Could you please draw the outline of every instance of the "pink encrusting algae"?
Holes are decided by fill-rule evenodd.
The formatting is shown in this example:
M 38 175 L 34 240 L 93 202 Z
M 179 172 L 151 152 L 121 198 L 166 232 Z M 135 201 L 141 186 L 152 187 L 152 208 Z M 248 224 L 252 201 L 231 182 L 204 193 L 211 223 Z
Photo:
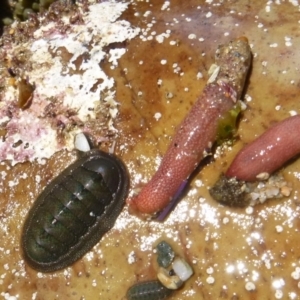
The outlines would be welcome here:
M 153 214 L 163 209 L 170 201 L 181 185 L 183 181 L 187 179 L 203 158 L 216 139 L 217 133 L 218 122 L 222 116 L 232 108 L 241 95 L 245 81 L 251 62 L 251 53 L 247 38 L 242 37 L 226 44 L 218 47 L 215 57 L 215 70 L 203 92 L 179 127 L 165 155 L 157 172 L 146 186 L 144 186 L 140 193 L 127 201 L 132 211 L 147 214 Z
M 248 181 L 253 181 L 257 180 L 257 176 L 262 173 L 266 173 L 271 174 L 278 169 L 285 163 L 296 155 L 300 153 L 300 141 L 299 137 L 300 129 L 300 116 L 296 115 L 288 118 L 278 123 L 270 128 L 259 137 L 251 143 L 245 146 L 237 155 L 225 174 L 229 178 L 233 177 L 239 180 Z

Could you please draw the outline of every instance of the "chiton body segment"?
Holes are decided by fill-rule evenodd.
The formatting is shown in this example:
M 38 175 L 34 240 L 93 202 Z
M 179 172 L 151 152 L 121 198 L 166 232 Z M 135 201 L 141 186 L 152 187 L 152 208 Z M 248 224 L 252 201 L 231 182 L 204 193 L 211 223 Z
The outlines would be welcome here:
M 124 205 L 129 187 L 129 179 L 126 168 L 121 160 L 113 155 L 95 149 L 86 153 L 66 169 L 49 184 L 38 197 L 29 212 L 23 228 L 22 245 L 25 260 L 30 266 L 39 271 L 50 272 L 65 268 L 73 263 L 81 257 L 95 245 L 106 232 L 112 228 Z
M 165 299 L 170 296 L 173 291 L 169 289 L 164 286 L 158 280 L 155 280 L 151 281 L 141 282 L 134 285 L 127 291 L 126 298 L 128 300 L 160 300 Z

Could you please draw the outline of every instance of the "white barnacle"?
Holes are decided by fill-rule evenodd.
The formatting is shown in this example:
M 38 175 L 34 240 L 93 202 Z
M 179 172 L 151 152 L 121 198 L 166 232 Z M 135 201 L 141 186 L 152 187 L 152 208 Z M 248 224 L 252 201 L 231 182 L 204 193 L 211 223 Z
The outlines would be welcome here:
M 89 151 L 91 148 L 87 138 L 85 134 L 81 132 L 75 136 L 75 138 L 74 145 L 76 149 L 80 151 L 85 152 Z

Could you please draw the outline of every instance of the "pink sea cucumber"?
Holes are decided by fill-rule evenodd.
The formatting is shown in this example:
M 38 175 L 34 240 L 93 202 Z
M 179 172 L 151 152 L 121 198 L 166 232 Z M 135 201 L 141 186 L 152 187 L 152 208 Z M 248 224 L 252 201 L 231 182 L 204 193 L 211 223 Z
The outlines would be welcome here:
M 238 153 L 225 174 L 225 176 L 230 178 L 234 177 L 239 180 L 248 181 L 252 181 L 257 180 L 257 175 L 265 172 L 271 174 L 282 166 L 286 162 L 292 158 L 300 152 L 300 115 L 296 115 L 288 118 L 278 123 L 274 126 L 270 128 L 255 140 L 246 146 Z
M 168 204 L 181 185 L 183 181 L 187 179 L 205 155 L 206 150 L 211 147 L 216 138 L 218 122 L 222 116 L 232 108 L 237 100 L 240 98 L 251 62 L 251 53 L 247 38 L 242 37 L 226 44 L 218 47 L 215 57 L 215 70 L 214 77 L 206 86 L 203 92 L 179 127 L 165 155 L 157 172 L 146 186 L 144 186 L 140 193 L 127 201 L 130 206 L 132 211 L 148 214 L 152 214 L 161 210 Z

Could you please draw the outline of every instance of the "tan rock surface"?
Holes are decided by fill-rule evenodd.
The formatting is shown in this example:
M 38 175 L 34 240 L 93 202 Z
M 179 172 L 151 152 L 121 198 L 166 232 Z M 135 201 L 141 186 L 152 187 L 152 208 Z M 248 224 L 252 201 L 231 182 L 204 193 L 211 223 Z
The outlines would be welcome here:
M 126 52 L 118 61 L 118 66 L 111 70 L 111 63 L 104 60 L 101 65 L 105 73 L 114 79 L 115 100 L 119 102 L 119 112 L 113 123 L 117 131 L 100 146 L 107 150 L 115 142 L 115 151 L 127 164 L 131 178 L 131 192 L 146 182 L 154 172 L 178 123 L 182 120 L 200 93 L 208 77 L 207 71 L 213 62 L 213 56 L 217 45 L 242 35 L 247 36 L 252 47 L 254 57 L 252 71 L 246 92 L 247 109 L 241 119 L 239 126 L 240 140 L 231 148 L 225 149 L 195 177 L 187 194 L 165 223 L 145 222 L 129 215 L 125 207 L 114 228 L 86 255 L 71 267 L 52 274 L 38 273 L 27 266 L 22 258 L 20 243 L 23 222 L 29 207 L 45 185 L 74 159 L 75 155 L 62 150 L 54 155 L 43 165 L 33 162 L 21 163 L 11 167 L 9 162 L 1 163 L 0 226 L 0 295 L 5 299 L 106 299 L 123 299 L 128 289 L 134 282 L 153 279 L 156 275 L 156 259 L 152 248 L 162 239 L 168 240 L 179 254 L 185 257 L 192 265 L 195 273 L 182 289 L 175 293 L 170 299 L 214 299 L 296 299 L 300 293 L 299 194 L 300 162 L 296 159 L 284 168 L 283 173 L 286 179 L 292 182 L 294 188 L 291 196 L 283 200 L 273 200 L 251 209 L 230 208 L 219 205 L 209 196 L 208 189 L 225 169 L 243 144 L 252 140 L 273 123 L 289 116 L 291 111 L 300 112 L 299 95 L 299 70 L 298 47 L 300 43 L 298 18 L 299 6 L 297 1 L 269 3 L 242 1 L 175 1 L 165 2 L 148 0 L 131 2 L 120 18 L 129 21 L 132 27 L 138 27 L 141 31 L 134 39 L 124 41 L 122 45 L 111 45 L 107 48 L 126 46 Z M 6 66 L 8 59 L 2 56 Z

